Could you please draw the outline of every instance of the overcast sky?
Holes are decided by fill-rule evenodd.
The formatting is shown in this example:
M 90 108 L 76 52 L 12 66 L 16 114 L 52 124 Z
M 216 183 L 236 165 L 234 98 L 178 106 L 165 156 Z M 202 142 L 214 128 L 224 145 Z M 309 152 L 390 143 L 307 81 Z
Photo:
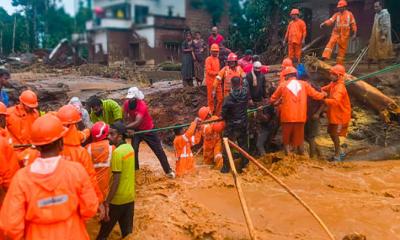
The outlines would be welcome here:
M 76 0 L 62 0 L 62 4 L 67 12 L 68 13 L 72 15 L 74 14 L 75 10 L 74 6 L 74 2 L 79 2 Z M 13 7 L 11 3 L 13 1 L 11 0 L 0 0 L 0 7 L 3 7 L 9 14 L 13 14 L 11 13 L 15 12 L 16 8 Z M 78 4 L 76 4 L 76 7 L 78 7 Z

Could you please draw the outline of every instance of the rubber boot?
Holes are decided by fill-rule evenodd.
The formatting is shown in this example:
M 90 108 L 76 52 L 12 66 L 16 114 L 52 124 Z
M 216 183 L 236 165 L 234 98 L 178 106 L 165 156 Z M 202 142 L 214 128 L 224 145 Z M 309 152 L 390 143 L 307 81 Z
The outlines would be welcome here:
M 230 172 L 230 168 L 228 160 L 224 158 L 223 163 L 223 165 L 220 171 L 222 173 L 228 173 Z

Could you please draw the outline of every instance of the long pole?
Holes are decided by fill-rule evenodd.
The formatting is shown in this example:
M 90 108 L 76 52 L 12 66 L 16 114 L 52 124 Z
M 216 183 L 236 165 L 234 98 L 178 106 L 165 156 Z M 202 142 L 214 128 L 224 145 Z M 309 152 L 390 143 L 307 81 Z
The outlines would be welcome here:
M 257 166 L 267 173 L 271 178 L 281 186 L 291 195 L 314 217 L 324 230 L 327 234 L 331 240 L 335 240 L 334 236 L 327 227 L 321 219 L 299 196 L 295 193 L 284 183 L 265 167 L 253 157 L 233 142 L 229 140 L 229 145 L 230 145 L 238 150 L 241 154 L 252 162 Z
M 241 185 L 240 179 L 238 178 L 238 174 L 235 167 L 231 151 L 229 146 L 228 139 L 229 138 L 223 138 L 225 148 L 228 156 L 230 167 L 231 167 L 234 180 L 237 191 L 241 205 L 245 218 L 249 233 L 252 240 L 257 240 L 256 236 L 254 226 L 250 217 L 249 211 L 247 205 Z

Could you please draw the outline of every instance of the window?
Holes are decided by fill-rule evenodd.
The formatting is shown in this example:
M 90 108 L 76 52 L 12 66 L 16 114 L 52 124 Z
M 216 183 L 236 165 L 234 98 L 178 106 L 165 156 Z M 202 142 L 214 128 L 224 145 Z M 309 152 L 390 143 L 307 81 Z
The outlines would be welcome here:
M 138 24 L 144 24 L 146 23 L 146 19 L 148 15 L 149 11 L 149 8 L 146 6 L 135 5 L 135 23 Z

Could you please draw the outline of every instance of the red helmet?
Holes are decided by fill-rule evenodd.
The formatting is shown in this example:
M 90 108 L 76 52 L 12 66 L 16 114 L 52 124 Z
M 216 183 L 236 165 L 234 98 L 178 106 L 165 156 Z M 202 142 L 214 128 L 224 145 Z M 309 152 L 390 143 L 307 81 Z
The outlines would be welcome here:
M 337 8 L 345 7 L 348 6 L 347 1 L 343 0 L 340 0 L 337 5 Z
M 109 125 L 105 123 L 100 121 L 101 122 L 96 122 L 92 127 L 91 131 L 91 135 L 94 141 L 99 141 L 103 140 L 108 137 L 109 131 Z
M 339 64 L 338 64 L 334 66 L 330 69 L 330 72 L 339 76 L 344 76 L 346 73 L 345 67 L 343 65 Z
M 297 74 L 297 72 L 296 68 L 292 67 L 289 67 L 285 68 L 282 72 L 283 76 L 285 76 L 289 74 Z
M 293 66 L 293 63 L 291 59 L 289 58 L 285 58 L 282 63 L 282 68 L 291 67 Z
M 211 108 L 207 107 L 204 106 L 200 108 L 198 112 L 198 116 L 202 121 L 203 119 L 203 121 L 207 119 L 207 117 L 210 113 L 210 109 Z
M 0 115 L 10 115 L 7 113 L 7 109 L 6 105 L 1 102 L 0 103 Z
M 53 115 L 49 114 L 45 114 L 45 115 L 36 119 L 32 125 L 31 130 L 31 140 L 33 145 L 37 146 L 46 145 L 56 141 L 64 136 L 69 129 L 64 127 L 59 119 Z
M 38 107 L 38 101 L 37 96 L 33 91 L 29 90 L 24 90 L 19 97 L 20 102 L 30 108 L 34 108 Z
M 56 115 L 61 121 L 64 125 L 74 124 L 80 122 L 81 120 L 81 114 L 78 109 L 74 106 L 70 104 L 64 106 L 59 109 Z
M 238 56 L 234 53 L 230 53 L 228 56 L 227 61 L 231 62 L 234 61 L 238 61 Z
M 290 15 L 299 15 L 300 13 L 299 9 L 292 9 L 290 13 Z

